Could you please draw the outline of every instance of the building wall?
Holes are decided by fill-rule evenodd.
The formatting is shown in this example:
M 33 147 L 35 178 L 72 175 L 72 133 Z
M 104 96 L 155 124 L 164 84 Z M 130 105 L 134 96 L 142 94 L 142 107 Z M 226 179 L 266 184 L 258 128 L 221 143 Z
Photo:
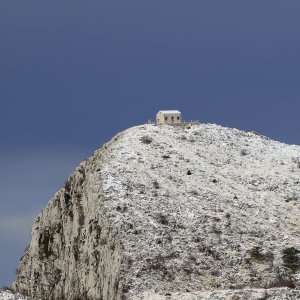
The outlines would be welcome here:
M 176 124 L 181 123 L 181 114 L 179 113 L 166 113 L 158 112 L 156 118 L 157 125 L 158 124 Z

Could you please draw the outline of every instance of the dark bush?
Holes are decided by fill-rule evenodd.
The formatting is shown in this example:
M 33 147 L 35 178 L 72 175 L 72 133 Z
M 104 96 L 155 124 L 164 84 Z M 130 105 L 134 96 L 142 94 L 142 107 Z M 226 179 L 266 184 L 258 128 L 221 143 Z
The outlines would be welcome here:
M 257 246 L 255 247 L 254 247 L 249 251 L 251 259 L 254 260 L 259 261 L 270 262 L 274 260 L 274 255 L 271 251 L 265 252 L 263 254 L 263 249 L 261 247 Z
M 220 254 L 215 250 L 209 246 L 208 246 L 204 244 L 200 245 L 199 246 L 199 250 L 202 254 L 203 252 L 205 256 L 210 256 L 214 258 L 216 260 L 220 260 L 221 258 L 220 259 Z
M 288 247 L 290 248 L 286 248 L 282 251 L 282 255 L 283 265 L 288 268 L 294 272 L 296 272 L 300 267 L 299 250 L 293 247 Z
M 241 155 L 244 156 L 248 154 L 247 150 L 246 149 L 242 149 L 240 152 Z
M 65 181 L 64 186 L 65 191 L 66 193 L 70 193 L 72 182 L 72 178 L 70 177 L 69 179 Z
M 260 261 L 263 260 L 262 248 L 257 246 L 255 247 L 254 247 L 251 249 L 250 249 L 249 253 L 250 251 L 250 257 L 254 260 Z
M 293 289 L 296 287 L 294 281 L 290 278 L 284 278 L 280 276 L 279 276 L 266 287 L 268 288 L 276 288 L 287 287 Z
M 160 187 L 160 186 L 157 180 L 154 180 L 153 183 L 153 185 L 155 189 L 159 189 Z
M 79 260 L 80 256 L 80 252 L 78 244 L 79 243 L 78 238 L 74 238 L 74 240 L 72 246 L 72 250 L 75 262 L 77 262 Z
M 147 144 L 151 144 L 152 140 L 153 139 L 149 136 L 146 135 L 141 138 L 142 143 Z
M 168 225 L 169 222 L 167 216 L 161 213 L 158 217 L 159 217 L 159 220 L 158 220 L 161 224 L 166 225 Z
M 83 226 L 84 224 L 85 219 L 83 206 L 81 204 L 78 209 L 78 216 L 79 214 L 78 221 L 80 226 Z
M 193 190 L 192 189 L 191 194 L 195 196 L 199 195 L 199 192 L 195 190 Z
M 50 230 L 46 230 L 41 233 L 40 232 L 39 241 L 39 254 L 41 259 L 47 258 L 53 255 L 54 253 L 52 249 L 54 239 L 53 235 L 48 231 Z

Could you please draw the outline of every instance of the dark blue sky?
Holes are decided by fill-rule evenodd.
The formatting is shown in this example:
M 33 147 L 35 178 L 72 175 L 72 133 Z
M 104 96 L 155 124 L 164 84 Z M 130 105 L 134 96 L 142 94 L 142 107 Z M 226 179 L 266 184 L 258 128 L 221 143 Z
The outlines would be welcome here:
M 1 1 L 0 6 L 0 172 L 0 237 L 1 241 L 0 258 L 0 285 L 6 284 L 13 279 L 18 259 L 29 240 L 29 228 L 34 216 L 41 210 L 77 164 L 119 131 L 134 125 L 144 123 L 160 109 L 181 109 L 184 119 L 193 119 L 246 130 L 254 130 L 275 139 L 289 143 L 300 144 L 299 119 L 300 97 L 300 4 L 299 0 L 231 1 L 168 0 L 86 1 L 28 1 Z

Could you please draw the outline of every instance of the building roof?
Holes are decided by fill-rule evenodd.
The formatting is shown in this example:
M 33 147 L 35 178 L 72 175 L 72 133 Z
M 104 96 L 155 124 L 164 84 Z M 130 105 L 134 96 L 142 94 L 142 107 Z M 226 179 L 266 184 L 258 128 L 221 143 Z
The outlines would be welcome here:
M 159 112 L 163 113 L 164 114 L 181 114 L 181 112 L 177 110 L 160 110 Z

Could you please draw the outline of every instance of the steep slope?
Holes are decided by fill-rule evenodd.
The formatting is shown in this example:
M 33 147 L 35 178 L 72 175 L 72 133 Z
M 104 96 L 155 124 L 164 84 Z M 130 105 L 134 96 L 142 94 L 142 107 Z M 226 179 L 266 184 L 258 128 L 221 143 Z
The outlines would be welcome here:
M 165 126 L 143 125 L 129 129 L 119 134 L 79 166 L 38 217 L 33 227 L 30 247 L 22 258 L 14 288 L 33 299 L 129 299 L 146 297 L 156 299 L 155 294 L 182 293 L 232 289 L 284 287 L 294 288 L 298 286 L 299 278 L 297 273 L 300 264 L 297 251 L 300 247 L 299 215 L 300 211 L 300 147 L 283 144 L 258 135 L 209 124 L 188 126 Z M 290 293 L 287 289 L 279 293 Z

